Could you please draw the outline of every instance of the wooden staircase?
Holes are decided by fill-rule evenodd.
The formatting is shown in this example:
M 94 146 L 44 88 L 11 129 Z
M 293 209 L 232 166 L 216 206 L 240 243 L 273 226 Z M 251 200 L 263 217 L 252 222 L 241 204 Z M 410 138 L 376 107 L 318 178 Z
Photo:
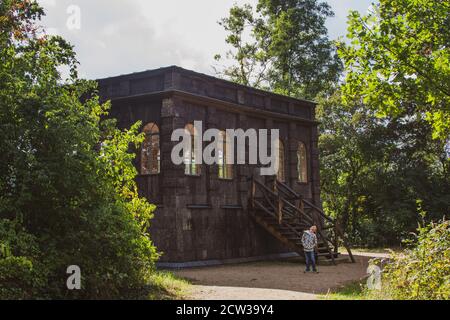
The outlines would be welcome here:
M 265 183 L 251 177 L 251 193 L 249 199 L 249 213 L 256 222 L 278 240 L 292 250 L 303 256 L 303 248 L 301 243 L 301 239 L 304 231 L 309 229 L 313 225 L 317 226 L 318 247 L 317 252 L 318 258 L 318 262 L 322 264 L 337 264 L 337 262 L 348 261 L 355 262 L 354 258 L 346 240 L 336 221 L 325 215 L 323 211 L 312 203 L 304 199 L 287 185 L 275 179 Z M 346 248 L 348 254 L 348 258 L 339 256 L 338 248 L 340 243 Z

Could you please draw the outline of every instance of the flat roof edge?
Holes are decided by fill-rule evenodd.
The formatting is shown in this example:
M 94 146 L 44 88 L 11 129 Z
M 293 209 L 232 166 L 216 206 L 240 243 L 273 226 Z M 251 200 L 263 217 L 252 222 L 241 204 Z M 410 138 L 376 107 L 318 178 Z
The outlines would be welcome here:
M 188 74 L 208 80 L 216 82 L 220 82 L 228 86 L 232 86 L 243 89 L 243 90 L 253 92 L 264 96 L 268 95 L 273 97 L 277 97 L 281 99 L 296 102 L 305 103 L 315 107 L 318 103 L 314 101 L 305 99 L 288 96 L 261 89 L 248 86 L 224 79 L 203 73 L 198 72 L 180 67 L 175 65 L 171 66 L 163 67 L 156 69 L 142 71 L 103 78 L 95 79 L 96 82 L 101 83 L 118 81 L 123 80 L 141 79 L 147 76 L 149 77 L 154 76 L 159 74 L 163 74 L 169 71 L 179 71 L 180 74 Z

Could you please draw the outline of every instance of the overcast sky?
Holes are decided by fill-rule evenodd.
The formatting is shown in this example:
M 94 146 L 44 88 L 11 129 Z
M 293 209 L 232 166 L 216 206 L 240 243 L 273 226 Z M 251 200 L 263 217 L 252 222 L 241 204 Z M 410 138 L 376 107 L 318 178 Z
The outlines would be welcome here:
M 80 64 L 80 76 L 92 79 L 117 75 L 174 65 L 213 75 L 212 66 L 215 62 L 213 56 L 217 53 L 225 53 L 228 48 L 224 41 L 225 32 L 216 22 L 226 16 L 233 3 L 241 4 L 246 3 L 255 4 L 258 0 L 89 0 L 38 0 L 47 11 L 43 23 L 49 33 L 61 35 L 74 45 Z M 357 10 L 365 13 L 373 0 L 328 0 L 335 13 L 335 17 L 330 19 L 327 23 L 331 39 L 346 35 L 346 20 L 349 10 Z

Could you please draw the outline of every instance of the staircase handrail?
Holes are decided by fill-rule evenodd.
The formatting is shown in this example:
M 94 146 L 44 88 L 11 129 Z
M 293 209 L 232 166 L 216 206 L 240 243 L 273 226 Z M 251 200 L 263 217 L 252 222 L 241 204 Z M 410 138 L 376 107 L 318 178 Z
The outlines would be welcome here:
M 309 201 L 304 199 L 291 188 L 289 186 L 282 182 L 277 179 L 276 180 L 278 187 L 281 186 L 286 189 L 292 194 L 301 198 L 301 199 L 304 203 L 305 204 L 309 206 L 319 213 L 319 215 L 329 222 L 333 224 L 334 226 L 335 231 L 336 235 L 335 236 L 339 235 L 343 242 L 344 246 L 346 249 L 352 262 L 355 262 L 355 260 L 348 244 L 346 238 L 343 231 L 336 220 L 326 215 L 321 208 L 320 208 Z

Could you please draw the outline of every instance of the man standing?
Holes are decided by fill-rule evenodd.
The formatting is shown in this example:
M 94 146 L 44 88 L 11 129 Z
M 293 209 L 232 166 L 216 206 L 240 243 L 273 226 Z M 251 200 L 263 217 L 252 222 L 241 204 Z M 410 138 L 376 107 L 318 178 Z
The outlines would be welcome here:
M 302 243 L 305 255 L 306 263 L 306 268 L 305 272 L 310 272 L 310 268 L 312 265 L 312 271 L 316 273 L 318 273 L 315 262 L 315 252 L 314 252 L 317 245 L 317 235 L 316 237 L 317 227 L 315 226 L 310 226 L 312 227 L 308 230 L 304 231 L 302 238 Z

